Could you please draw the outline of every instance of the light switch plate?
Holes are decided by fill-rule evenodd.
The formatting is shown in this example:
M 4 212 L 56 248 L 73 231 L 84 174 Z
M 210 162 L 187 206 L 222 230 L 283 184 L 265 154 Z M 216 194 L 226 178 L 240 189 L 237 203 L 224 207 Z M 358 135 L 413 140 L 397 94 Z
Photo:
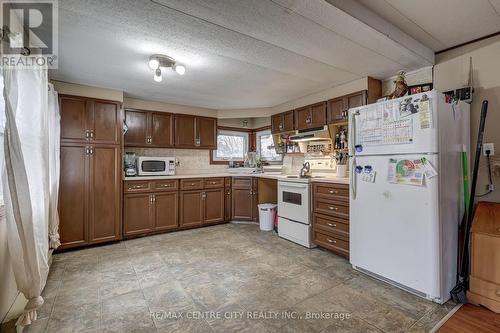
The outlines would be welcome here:
M 494 156 L 495 154 L 494 147 L 494 143 L 484 143 L 483 146 L 483 155 L 486 156 L 487 156 L 486 151 L 489 150 L 490 152 L 490 156 Z

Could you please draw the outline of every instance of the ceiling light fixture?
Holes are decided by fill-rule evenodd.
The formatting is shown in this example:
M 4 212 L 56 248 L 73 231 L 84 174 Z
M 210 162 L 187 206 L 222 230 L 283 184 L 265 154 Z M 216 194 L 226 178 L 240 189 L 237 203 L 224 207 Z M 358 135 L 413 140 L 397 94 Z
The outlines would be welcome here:
M 168 56 L 159 54 L 155 54 L 150 56 L 148 64 L 151 69 L 155 70 L 154 79 L 157 83 L 162 81 L 162 73 L 161 68 L 170 68 L 180 75 L 184 75 L 186 70 L 185 66 L 176 63 L 174 59 Z

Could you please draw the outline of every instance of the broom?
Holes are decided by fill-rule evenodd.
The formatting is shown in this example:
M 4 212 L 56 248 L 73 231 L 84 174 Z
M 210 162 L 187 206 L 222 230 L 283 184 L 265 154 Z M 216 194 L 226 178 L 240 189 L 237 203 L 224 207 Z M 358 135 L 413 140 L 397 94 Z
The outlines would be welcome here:
M 471 225 L 472 225 L 473 211 L 478 173 L 478 169 L 480 160 L 480 156 L 482 149 L 485 123 L 489 101 L 485 100 L 482 103 L 478 135 L 472 179 L 471 190 L 464 231 L 465 233 L 461 251 L 461 256 L 459 276 L 457 284 L 450 292 L 451 298 L 457 303 L 465 304 L 467 301 L 466 292 L 468 288 L 469 278 L 469 245 Z

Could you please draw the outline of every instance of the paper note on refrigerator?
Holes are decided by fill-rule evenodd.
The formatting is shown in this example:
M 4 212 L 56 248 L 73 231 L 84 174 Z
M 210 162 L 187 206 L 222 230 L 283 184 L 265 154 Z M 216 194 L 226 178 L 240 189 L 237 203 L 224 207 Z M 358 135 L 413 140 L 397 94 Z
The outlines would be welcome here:
M 362 110 L 356 118 L 356 145 L 365 146 L 390 145 L 393 144 L 407 144 L 413 142 L 413 117 L 401 117 L 399 110 L 401 104 L 397 101 L 393 102 L 389 102 L 377 104 Z
M 425 177 L 429 179 L 434 177 L 438 174 L 436 170 L 433 166 L 431 162 L 424 157 L 422 159 L 421 157 L 422 166 Z
M 424 174 L 422 165 L 422 161 L 420 159 L 416 160 L 403 159 L 399 160 L 395 159 L 389 159 L 388 172 L 388 179 L 387 179 L 389 183 L 409 185 L 423 186 L 424 182 Z
M 421 129 L 425 129 L 432 128 L 433 125 L 432 120 L 432 104 L 431 104 L 429 99 L 428 98 L 424 99 L 425 95 L 423 96 L 419 103 L 419 105 L 420 115 L 419 113 L 420 121 L 420 127 Z

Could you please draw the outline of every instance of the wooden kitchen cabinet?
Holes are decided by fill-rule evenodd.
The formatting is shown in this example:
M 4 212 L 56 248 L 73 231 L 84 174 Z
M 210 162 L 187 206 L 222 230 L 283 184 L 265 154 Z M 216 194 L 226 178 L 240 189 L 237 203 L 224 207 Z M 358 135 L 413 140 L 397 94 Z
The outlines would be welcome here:
M 153 219 L 152 194 L 146 193 L 142 193 L 140 194 L 128 194 L 124 196 L 124 236 L 130 236 L 150 233 L 153 229 Z
M 94 144 L 120 144 L 121 138 L 121 119 L 120 102 L 101 100 L 75 96 L 61 95 L 59 100 L 61 119 L 61 143 L 71 143 L 86 142 Z
M 224 188 L 225 192 L 225 207 L 224 220 L 227 222 L 231 221 L 232 215 L 232 199 L 231 182 L 231 177 L 225 177 L 225 184 Z
M 196 129 L 195 146 L 199 148 L 217 149 L 217 119 L 215 118 L 200 117 L 196 117 Z
M 348 185 L 344 184 L 326 183 L 313 183 L 313 242 L 318 245 L 342 256 L 349 258 L 349 190 Z
M 217 148 L 217 119 L 215 118 L 202 117 L 180 114 L 176 114 L 174 117 L 175 147 L 192 148 L 215 149 Z
M 318 103 L 299 108 L 295 110 L 295 126 L 297 130 L 303 130 L 307 129 L 320 127 L 326 125 L 326 120 L 327 118 L 326 113 L 327 105 L 325 101 Z
M 178 195 L 177 191 L 173 192 L 157 193 L 153 194 L 154 214 L 154 222 L 153 226 L 155 231 L 161 231 L 172 230 L 178 228 Z
M 173 147 L 174 143 L 174 130 L 173 121 L 174 117 L 172 113 L 147 111 L 127 109 L 125 112 L 125 123 L 127 127 L 127 131 L 124 135 L 124 145 L 131 147 L 167 147 Z
M 225 201 L 225 197 L 224 188 L 211 189 L 204 190 L 204 205 L 203 224 L 211 224 L 224 222 L 225 212 L 224 207 Z
M 121 239 L 121 151 L 118 145 L 95 145 L 73 144 L 68 143 L 61 146 L 61 169 L 59 203 L 61 248 L 66 248 Z
M 121 235 L 121 149 L 117 146 L 102 146 L 92 145 L 89 149 L 90 182 L 88 186 L 90 207 L 89 222 L 89 243 L 119 240 Z
M 249 221 L 258 221 L 258 211 L 257 206 L 258 202 L 257 179 L 252 177 L 233 177 L 232 184 L 232 220 Z
M 181 227 L 188 227 L 201 226 L 203 223 L 204 208 L 203 191 L 201 190 L 194 191 L 180 191 L 180 218 L 179 222 Z
M 367 91 L 361 91 L 356 93 L 344 96 L 339 97 L 328 101 L 327 112 L 327 121 L 329 124 L 333 123 L 344 123 L 348 121 L 347 116 L 347 111 L 351 108 L 362 106 L 367 104 Z
M 295 128 L 294 117 L 294 111 L 292 110 L 293 111 L 289 111 L 274 115 L 271 118 L 271 132 L 274 133 L 286 132 L 293 131 Z
M 88 239 L 88 202 L 89 200 L 87 191 L 88 185 L 88 175 L 86 146 L 79 144 L 69 145 L 60 147 L 60 158 L 61 162 L 60 173 L 59 204 L 60 234 L 61 246 L 72 247 L 86 244 Z

